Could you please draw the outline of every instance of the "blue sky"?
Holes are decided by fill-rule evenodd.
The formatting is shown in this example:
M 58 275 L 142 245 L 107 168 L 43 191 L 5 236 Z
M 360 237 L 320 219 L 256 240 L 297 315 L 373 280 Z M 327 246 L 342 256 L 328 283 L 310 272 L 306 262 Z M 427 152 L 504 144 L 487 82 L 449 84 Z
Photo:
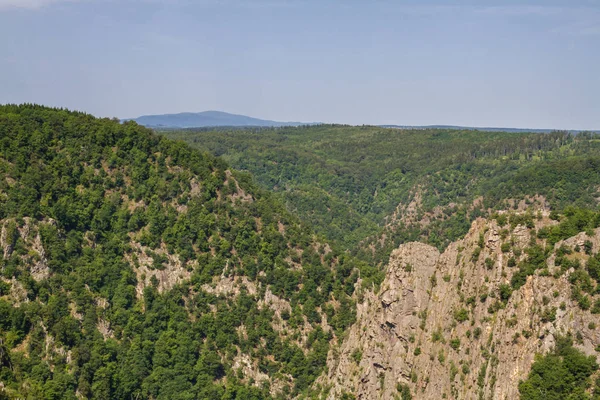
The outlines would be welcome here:
M 144 114 L 212 110 L 220 110 L 269 119 L 350 123 L 405 124 L 451 124 L 477 126 L 600 129 L 600 0 L 540 1 L 492 1 L 278 0 L 0 0 L 0 103 L 32 102 L 83 110 L 99 116 L 135 117 Z

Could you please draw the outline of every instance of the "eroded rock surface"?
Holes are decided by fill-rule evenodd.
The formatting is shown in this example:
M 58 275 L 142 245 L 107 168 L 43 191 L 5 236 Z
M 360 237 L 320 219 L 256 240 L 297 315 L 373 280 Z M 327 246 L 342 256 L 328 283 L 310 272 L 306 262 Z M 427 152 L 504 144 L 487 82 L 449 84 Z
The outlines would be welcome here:
M 550 274 L 537 272 L 506 300 L 506 291 L 517 268 L 508 266 L 510 257 L 517 262 L 527 257 L 522 250 L 534 242 L 544 246 L 545 242 L 531 237 L 533 229 L 554 223 L 545 215 L 532 226 L 500 227 L 496 221 L 476 220 L 465 238 L 452 244 L 441 254 L 436 248 L 420 243 L 404 244 L 391 255 L 385 279 L 377 293 L 367 292 L 358 308 L 357 321 L 337 351 L 330 354 L 327 373 L 318 382 L 329 388 L 328 399 L 338 399 L 345 393 L 352 394 L 358 399 L 400 399 L 398 385 L 408 385 L 414 399 L 518 399 L 518 381 L 526 378 L 536 353 L 544 353 L 553 348 L 556 336 L 571 333 L 576 339 L 576 346 L 589 355 L 597 355 L 595 349 L 600 343 L 600 316 L 583 310 L 571 299 L 570 270 L 558 277 L 551 276 L 555 269 L 552 257 L 548 260 Z M 583 246 L 587 239 L 593 244 L 592 253 L 599 252 L 600 233 L 597 229 L 592 238 L 582 233 L 555 245 Z M 584 262 L 587 255 L 582 251 L 572 255 Z

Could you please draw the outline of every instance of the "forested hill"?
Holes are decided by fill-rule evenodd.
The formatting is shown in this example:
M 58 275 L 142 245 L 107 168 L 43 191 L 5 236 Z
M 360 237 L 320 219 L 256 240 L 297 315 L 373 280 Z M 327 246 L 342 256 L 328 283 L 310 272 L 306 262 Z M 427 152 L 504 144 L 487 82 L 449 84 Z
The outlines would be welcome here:
M 493 214 L 498 209 L 525 208 L 535 203 L 539 206 L 560 210 L 569 205 L 596 208 L 600 181 L 600 142 L 598 134 L 558 132 L 546 133 L 516 132 L 495 132 L 449 129 L 388 129 L 372 126 L 318 125 L 320 126 L 252 129 L 242 130 L 210 129 L 161 132 L 169 137 L 184 140 L 196 147 L 221 156 L 237 169 L 251 171 L 262 186 L 277 193 L 291 210 L 312 224 L 317 231 L 370 260 L 385 263 L 391 250 L 400 244 L 413 240 L 425 241 L 441 249 L 465 234 L 475 217 Z
M 315 235 L 272 196 L 255 186 L 249 176 L 229 169 L 225 161 L 157 135 L 133 122 L 94 118 L 86 114 L 29 105 L 0 107 L 0 398 L 187 399 L 236 399 L 287 398 L 298 394 L 309 395 L 312 382 L 322 373 L 330 345 L 341 339 L 355 318 L 354 289 L 359 275 L 367 288 L 383 279 L 377 271 L 346 256 Z
M 0 399 L 24 398 L 41 399 L 327 399 L 346 398 L 487 398 L 503 387 L 507 398 L 537 399 L 540 388 L 554 393 L 578 390 L 582 399 L 600 397 L 600 386 L 591 387 L 599 372 L 594 356 L 600 347 L 596 333 L 600 308 L 600 214 L 597 209 L 600 180 L 600 142 L 595 134 L 542 134 L 462 131 L 401 131 L 370 127 L 321 126 L 301 128 L 170 132 L 215 155 L 166 138 L 133 122 L 94 118 L 86 114 L 32 105 L 0 105 Z M 405 243 L 384 260 L 390 248 L 415 239 L 432 242 L 445 251 L 420 243 Z M 250 174 L 230 168 L 226 161 L 257 174 L 257 185 Z M 557 343 L 554 353 L 534 359 L 534 353 L 547 353 Z

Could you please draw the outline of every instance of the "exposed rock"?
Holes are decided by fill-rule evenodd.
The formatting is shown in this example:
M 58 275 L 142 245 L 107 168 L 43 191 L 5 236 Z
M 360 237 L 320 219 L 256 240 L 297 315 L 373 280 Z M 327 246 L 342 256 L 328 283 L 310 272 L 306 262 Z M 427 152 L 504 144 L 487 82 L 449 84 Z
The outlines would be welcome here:
M 8 232 L 7 228 L 6 223 L 4 223 L 1 228 L 0 235 L 0 247 L 2 248 L 3 252 L 3 257 L 4 259 L 8 259 L 12 253 L 13 249 L 13 245 L 10 243 L 8 243 L 7 236 L 7 232 Z
M 258 367 L 252 359 L 246 354 L 239 352 L 234 358 L 232 366 L 233 370 L 241 370 L 243 374 L 245 379 L 252 379 L 255 381 L 255 385 L 258 386 L 264 382 L 271 381 L 268 375 L 260 371 Z
M 108 308 L 109 307 L 109 303 L 108 300 L 102 297 L 97 297 L 95 300 L 97 306 L 104 310 Z
M 178 256 L 169 253 L 164 242 L 159 249 L 151 249 L 134 242 L 132 244 L 133 254 L 126 254 L 125 257 L 130 263 L 136 273 L 137 280 L 136 293 L 137 297 L 141 299 L 145 287 L 151 285 L 154 278 L 157 282 L 157 290 L 161 293 L 172 288 L 175 285 L 190 277 L 191 275 L 190 271 L 183 266 Z M 166 258 L 166 262 L 161 265 L 161 269 L 158 269 L 153 266 L 154 260 L 148 253 L 153 252 Z
M 572 301 L 568 273 L 558 278 L 537 274 L 529 277 L 524 285 L 513 293 L 505 304 L 500 302 L 499 285 L 508 284 L 516 269 L 506 266 L 515 249 L 522 249 L 530 243 L 532 230 L 524 226 L 500 227 L 496 222 L 477 219 L 465 238 L 452 244 L 441 254 L 436 248 L 420 243 L 404 244 L 391 255 L 385 279 L 378 294 L 367 292 L 357 310 L 357 321 L 337 351 L 330 352 L 327 372 L 317 381 L 325 386 L 332 386 L 327 399 L 337 399 L 345 392 L 354 394 L 357 399 L 391 399 L 398 395 L 397 384 L 409 385 L 414 399 L 479 399 L 518 399 L 518 382 L 527 376 L 536 353 L 544 353 L 553 348 L 556 336 L 570 332 L 579 337 L 576 346 L 589 355 L 596 355 L 595 348 L 600 342 L 600 332 L 593 328 L 600 325 L 600 316 L 582 310 Z M 586 240 L 591 241 L 594 253 L 600 249 L 600 229 L 591 238 L 582 233 L 555 246 L 582 246 Z M 536 228 L 553 223 L 543 212 L 542 219 L 535 221 Z M 543 311 L 556 308 L 555 320 L 543 319 Z M 512 242 L 510 251 L 502 253 L 502 244 Z M 483 235 L 483 247 L 479 249 L 481 235 Z
M 112 329 L 110 327 L 110 323 L 104 319 L 102 318 L 98 318 L 97 328 L 98 330 L 103 336 L 105 340 L 109 338 L 113 338 L 114 337 L 114 333 Z
M 235 192 L 229 195 L 230 200 L 234 203 L 237 199 L 244 203 L 249 203 L 254 201 L 253 197 L 249 194 L 244 191 L 240 186 L 238 182 L 233 176 L 230 170 L 226 170 L 226 179 L 223 186 L 230 184 L 228 183 L 233 182 L 235 186 Z
M 34 280 L 39 281 L 46 279 L 50 276 L 50 270 L 47 263 L 46 253 L 43 247 L 38 227 L 41 224 L 56 225 L 55 221 L 49 218 L 38 222 L 28 217 L 24 217 L 19 225 L 15 219 L 11 219 L 0 221 L 1 226 L 0 237 L 0 246 L 2 249 L 4 259 L 10 258 L 13 254 L 14 248 L 17 241 L 21 241 L 24 247 L 28 249 L 28 253 L 19 255 L 25 265 L 29 266 L 31 274 Z M 16 229 L 13 234 L 17 236 L 17 240 L 13 238 L 8 238 L 9 227 L 12 223 L 12 229 Z
M 275 295 L 271 292 L 270 288 L 267 288 L 263 299 L 259 300 L 259 309 L 265 306 L 271 308 L 275 312 L 278 317 L 281 317 L 281 312 L 286 311 L 291 312 L 291 307 L 289 302 Z
M 206 284 L 202 285 L 202 289 L 207 292 L 212 294 L 230 296 L 234 297 L 240 294 L 241 288 L 244 286 L 250 295 L 255 295 L 257 291 L 255 283 L 248 280 L 247 276 L 240 276 L 238 277 L 222 275 L 211 284 Z
M 33 264 L 30 270 L 32 276 L 36 281 L 40 281 L 49 277 L 50 273 L 44 248 L 43 249 L 40 236 L 38 232 L 32 243 L 32 249 L 39 254 L 39 260 Z
M 77 311 L 77 307 L 75 303 L 69 303 L 69 311 L 71 316 L 77 320 L 82 321 L 83 319 L 83 315 Z
M 25 303 L 29 302 L 27 295 L 27 291 L 19 281 L 13 276 L 10 281 L 10 290 L 9 295 L 12 300 L 14 305 L 18 307 L 21 303 Z

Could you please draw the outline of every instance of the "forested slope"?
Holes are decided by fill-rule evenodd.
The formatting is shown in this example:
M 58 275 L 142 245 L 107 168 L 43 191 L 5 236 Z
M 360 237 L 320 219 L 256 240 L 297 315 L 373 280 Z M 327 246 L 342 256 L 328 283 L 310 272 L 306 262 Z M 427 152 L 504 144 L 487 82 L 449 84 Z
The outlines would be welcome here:
M 353 294 L 359 273 L 365 286 L 382 280 L 379 272 L 329 247 L 271 196 L 255 186 L 249 176 L 230 170 L 224 161 L 159 136 L 132 122 L 95 118 L 86 114 L 31 105 L 6 106 L 0 108 L 0 398 L 74 398 L 233 399 L 286 398 L 306 391 L 323 370 L 330 345 L 342 337 L 355 318 Z
M 336 125 L 254 129 L 203 129 L 162 132 L 169 137 L 185 140 L 193 146 L 221 156 L 238 169 L 250 171 L 261 185 L 277 193 L 291 210 L 311 223 L 317 231 L 359 254 L 363 251 L 365 259 L 385 263 L 390 252 L 401 243 L 413 240 L 425 241 L 441 249 L 466 233 L 472 221 L 478 216 L 492 214 L 494 210 L 517 207 L 519 202 L 528 198 L 527 204 L 539 201 L 561 211 L 565 206 L 596 207 L 597 188 L 600 184 L 600 142 L 595 134 L 500 132 L 442 129 L 388 129 L 370 126 L 355 127 Z
M 512 398 L 535 399 L 540 390 L 559 394 L 574 391 L 584 400 L 600 396 L 596 355 L 600 342 L 596 327 L 600 322 L 600 213 L 596 210 L 600 176 L 600 146 L 596 135 L 544 134 L 431 130 L 405 131 L 368 127 L 327 126 L 231 131 L 186 131 L 170 133 L 214 154 L 166 138 L 132 122 L 95 118 L 87 114 L 32 105 L 0 105 L 0 398 L 184 399 L 353 398 L 487 398 L 497 392 Z M 226 160 L 257 175 L 257 185 L 250 174 L 230 168 Z

